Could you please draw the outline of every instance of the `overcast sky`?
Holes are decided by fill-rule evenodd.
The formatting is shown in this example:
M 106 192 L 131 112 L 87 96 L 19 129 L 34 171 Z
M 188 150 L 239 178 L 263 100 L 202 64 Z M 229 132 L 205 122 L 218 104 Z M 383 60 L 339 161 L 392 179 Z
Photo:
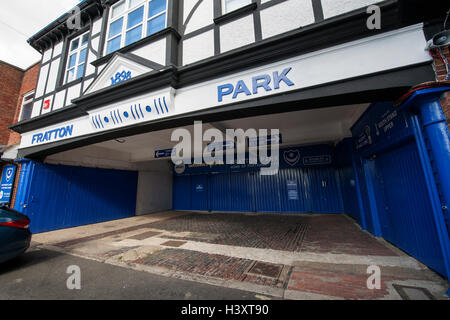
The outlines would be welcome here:
M 10 63 L 24 69 L 39 61 L 41 55 L 25 41 L 46 26 L 74 7 L 80 0 L 0 0 L 0 60 Z

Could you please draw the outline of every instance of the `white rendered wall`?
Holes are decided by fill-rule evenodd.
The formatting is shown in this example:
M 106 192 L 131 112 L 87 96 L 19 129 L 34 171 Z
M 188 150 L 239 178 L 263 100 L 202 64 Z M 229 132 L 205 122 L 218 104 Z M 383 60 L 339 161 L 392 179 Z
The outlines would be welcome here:
M 209 0 L 210 1 L 204 1 L 198 6 L 187 24 L 186 23 L 188 17 L 198 0 L 184 0 L 183 25 L 187 25 L 184 34 L 188 34 L 201 28 L 209 25 L 213 23 L 214 13 L 213 5 L 213 1 Z
M 164 211 L 171 210 L 172 206 L 172 171 L 167 161 L 154 161 L 149 163 L 149 166 L 154 168 L 149 168 L 139 171 L 138 185 L 136 207 L 136 215 L 141 215 Z
M 324 18 L 326 19 L 358 9 L 367 6 L 380 2 L 379 0 L 338 0 L 340 1 L 334 0 L 321 0 L 324 14 Z
M 314 14 L 311 0 L 289 0 L 262 10 L 260 14 L 261 18 L 262 38 L 264 39 L 304 26 L 311 24 L 315 22 Z
M 146 59 L 150 60 L 159 64 L 164 65 L 166 64 L 166 40 L 165 38 L 158 41 L 157 41 L 145 46 L 130 52 L 132 53 Z
M 253 15 L 249 15 L 234 21 L 225 24 L 220 27 L 220 42 L 221 52 L 225 52 L 247 45 L 255 42 L 255 35 L 254 26 Z
M 214 31 L 210 30 L 199 35 L 188 39 L 183 42 L 183 65 L 189 64 L 209 57 L 214 56 Z

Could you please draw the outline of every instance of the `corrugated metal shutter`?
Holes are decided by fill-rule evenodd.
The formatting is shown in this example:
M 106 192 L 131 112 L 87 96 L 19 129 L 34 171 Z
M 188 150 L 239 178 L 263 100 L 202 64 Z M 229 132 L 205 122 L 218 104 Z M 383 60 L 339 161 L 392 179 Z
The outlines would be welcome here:
M 208 175 L 192 175 L 191 178 L 191 206 L 192 210 L 209 211 L 209 190 Z
M 227 174 L 213 174 L 210 176 L 211 196 L 211 211 L 231 211 L 231 193 L 230 176 Z
M 38 233 L 130 217 L 135 215 L 138 172 L 76 167 L 48 165 L 34 162 L 23 163 L 21 180 L 15 208 L 29 216 L 31 220 L 30 230 L 34 233 Z
M 231 211 L 242 212 L 254 212 L 254 199 L 252 190 L 251 179 L 250 175 L 256 173 L 250 172 L 231 172 L 230 175 L 231 197 Z
M 191 177 L 187 175 L 185 176 L 180 176 L 174 175 L 172 198 L 173 200 L 173 210 L 191 210 Z
M 434 220 L 432 214 L 430 200 L 426 189 L 425 178 L 421 167 L 417 149 L 414 143 L 409 143 L 394 149 L 377 155 L 375 161 L 375 174 L 371 177 L 376 186 L 378 214 L 383 237 L 440 273 L 445 275 L 445 267 Z

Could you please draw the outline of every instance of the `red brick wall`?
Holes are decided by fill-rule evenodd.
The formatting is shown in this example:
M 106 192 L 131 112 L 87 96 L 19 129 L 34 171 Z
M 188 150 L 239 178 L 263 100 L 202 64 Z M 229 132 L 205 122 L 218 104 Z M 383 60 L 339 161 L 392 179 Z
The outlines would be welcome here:
M 21 105 L 25 94 L 35 89 L 37 84 L 38 76 L 40 66 L 39 62 L 25 71 L 19 93 L 18 100 L 16 107 L 13 122 L 10 124 L 18 122 L 21 110 Z M 20 142 L 20 135 L 10 130 L 10 134 L 8 142 L 8 145 L 16 144 Z
M 19 182 L 20 178 L 21 170 L 21 163 L 17 163 L 17 167 L 15 177 L 13 189 L 11 197 L 10 208 L 14 208 L 16 199 Z
M 438 81 L 444 81 L 447 75 L 446 67 L 444 63 L 441 59 L 435 59 L 434 62 L 434 66 Z M 449 124 L 449 130 L 450 128 L 450 93 L 447 93 L 446 97 L 441 101 L 442 107 L 447 119 L 447 123 Z M 448 46 L 444 48 L 443 47 L 442 51 L 447 59 L 450 61 L 450 46 Z
M 0 145 L 7 145 L 9 140 L 10 130 L 7 128 L 13 123 L 20 91 L 22 84 L 22 79 L 24 74 L 23 70 L 20 69 L 7 64 L 0 61 L 0 136 Z

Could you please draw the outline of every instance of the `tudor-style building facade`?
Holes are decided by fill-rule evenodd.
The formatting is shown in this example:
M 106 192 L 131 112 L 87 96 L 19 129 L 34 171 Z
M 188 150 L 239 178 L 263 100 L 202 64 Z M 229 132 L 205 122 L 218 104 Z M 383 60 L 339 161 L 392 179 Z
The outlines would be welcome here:
M 274 61 L 280 58 L 314 51 L 396 29 L 422 20 L 418 17 L 406 15 L 407 10 L 397 1 L 357 0 L 352 1 L 288 0 L 253 1 L 249 0 L 179 1 L 168 0 L 138 1 L 126 0 L 122 1 L 84 1 L 79 5 L 80 13 L 72 11 L 43 29 L 29 40 L 30 44 L 42 53 L 42 58 L 32 117 L 37 118 L 77 104 L 73 101 L 83 96 L 99 73 L 105 68 L 114 56 L 118 55 L 149 67 L 131 72 L 133 76 L 170 70 L 170 79 L 165 79 L 165 84 L 180 87 L 249 66 Z M 382 14 L 382 30 L 371 30 L 365 27 L 368 18 L 367 5 L 379 3 Z M 110 80 L 109 85 L 118 82 Z
M 450 272 L 449 219 L 447 205 L 450 201 L 449 171 L 445 164 L 450 154 L 444 152 L 448 134 L 441 106 L 435 103 L 448 88 L 443 85 L 416 91 L 401 105 L 393 103 L 413 86 L 436 79 L 432 58 L 427 51 L 427 41 L 442 28 L 447 8 L 441 3 L 430 6 L 422 1 L 327 0 L 86 0 L 28 40 L 31 45 L 43 54 L 31 119 L 11 126 L 23 136 L 19 154 L 22 171 L 14 208 L 32 215 L 32 230 L 38 232 L 166 210 L 314 213 L 348 213 L 366 230 L 390 241 L 446 277 Z M 178 172 L 169 160 L 173 145 L 169 135 L 174 128 L 192 128 L 194 121 L 203 121 L 206 126 L 224 131 L 228 128 L 279 128 L 282 135 L 280 174 L 271 178 L 259 178 L 252 167 L 187 167 Z M 370 21 L 381 21 L 380 29 Z M 79 208 L 80 198 L 87 207 Z M 409 214 L 402 212 L 407 206 Z

